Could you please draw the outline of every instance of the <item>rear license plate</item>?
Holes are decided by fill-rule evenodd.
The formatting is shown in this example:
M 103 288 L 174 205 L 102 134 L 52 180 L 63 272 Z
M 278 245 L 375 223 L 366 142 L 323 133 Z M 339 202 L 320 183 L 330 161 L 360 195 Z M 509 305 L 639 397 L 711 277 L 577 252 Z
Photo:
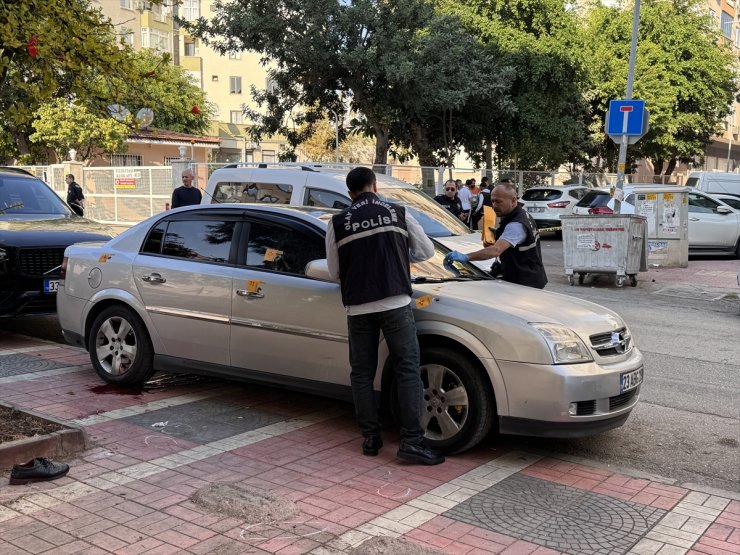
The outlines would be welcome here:
M 44 280 L 44 292 L 47 293 L 56 293 L 58 290 L 59 284 L 59 280 Z
M 527 211 L 531 213 L 541 213 L 545 211 L 545 208 L 543 207 L 527 207 Z
M 643 369 L 641 368 L 631 372 L 620 374 L 620 394 L 631 390 L 637 387 L 642 384 L 643 378 Z

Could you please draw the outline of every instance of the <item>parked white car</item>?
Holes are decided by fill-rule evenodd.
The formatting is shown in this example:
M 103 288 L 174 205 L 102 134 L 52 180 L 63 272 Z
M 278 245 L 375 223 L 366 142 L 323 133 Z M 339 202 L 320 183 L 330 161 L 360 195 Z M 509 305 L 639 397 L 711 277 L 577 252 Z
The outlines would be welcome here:
M 347 169 L 326 168 L 319 164 L 284 164 L 249 166 L 234 164 L 215 170 L 209 178 L 201 204 L 211 204 L 233 202 L 253 204 L 306 206 L 343 209 L 351 204 L 346 184 Z M 378 195 L 385 200 L 405 206 L 423 228 L 428 236 L 432 237 L 451 249 L 466 253 L 482 249 L 481 232 L 473 232 L 463 223 L 422 191 L 406 182 L 377 173 Z M 475 264 L 484 269 L 489 269 L 491 260 Z
M 716 194 L 726 194 L 735 196 L 736 198 L 740 198 L 740 173 L 730 172 L 713 172 L 702 171 L 690 173 L 685 185 L 693 188 L 699 191 L 713 195 Z
M 709 196 L 726 204 L 736 210 L 740 212 L 740 197 L 732 195 L 719 193 L 713 193 Z
M 351 399 L 346 319 L 338 284 L 329 280 L 324 246 L 326 227 L 335 210 L 255 204 L 184 207 L 151 217 L 108 242 L 71 246 L 66 250 L 58 299 L 58 314 L 65 340 L 88 350 L 94 369 L 105 382 L 122 386 L 141 385 L 156 371 L 203 373 L 280 386 L 320 395 Z M 584 300 L 494 280 L 470 264 L 444 265 L 446 248 L 437 243 L 434 258 L 411 267 L 415 309 L 421 352 L 424 399 L 422 423 L 431 444 L 452 453 L 477 445 L 494 427 L 505 433 L 574 438 L 622 426 L 638 401 L 643 375 L 643 360 L 624 321 L 612 311 Z M 387 346 L 381 341 L 376 386 L 392 411 L 395 390 Z
M 574 186 L 540 186 L 527 189 L 521 197 L 521 201 L 527 211 L 535 221 L 538 228 L 561 227 L 561 216 L 573 213 L 573 209 L 590 189 L 579 185 Z

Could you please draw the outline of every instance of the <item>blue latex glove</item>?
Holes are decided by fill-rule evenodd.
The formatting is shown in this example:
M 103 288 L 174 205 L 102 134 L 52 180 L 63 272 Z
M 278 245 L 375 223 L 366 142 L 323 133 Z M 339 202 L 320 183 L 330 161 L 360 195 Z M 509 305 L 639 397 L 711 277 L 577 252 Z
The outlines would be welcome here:
M 445 255 L 445 263 L 459 262 L 464 263 L 468 262 L 468 256 L 464 254 L 457 251 L 451 251 Z

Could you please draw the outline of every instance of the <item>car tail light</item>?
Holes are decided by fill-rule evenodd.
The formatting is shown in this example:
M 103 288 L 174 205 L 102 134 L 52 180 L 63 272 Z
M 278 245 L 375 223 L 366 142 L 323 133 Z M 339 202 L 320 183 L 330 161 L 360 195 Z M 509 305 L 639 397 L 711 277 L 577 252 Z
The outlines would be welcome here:
M 66 273 L 68 262 L 68 257 L 64 256 L 63 259 L 60 270 L 60 280 L 64 280 L 66 277 Z
M 552 208 L 563 208 L 567 207 L 570 203 L 570 201 L 562 201 L 558 202 L 548 203 L 547 207 Z
M 606 206 L 598 206 L 600 207 L 589 208 L 588 213 L 592 215 L 605 214 L 612 214 L 613 210 Z

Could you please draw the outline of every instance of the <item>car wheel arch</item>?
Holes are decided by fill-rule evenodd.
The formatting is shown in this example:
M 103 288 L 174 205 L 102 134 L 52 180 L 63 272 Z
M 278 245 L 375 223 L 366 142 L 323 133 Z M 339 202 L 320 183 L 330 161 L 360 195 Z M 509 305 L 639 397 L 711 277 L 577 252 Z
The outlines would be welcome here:
M 122 291 L 112 291 L 100 291 L 89 300 L 89 308 L 84 317 L 84 338 L 86 346 L 88 340 L 92 325 L 99 314 L 110 306 L 119 305 L 124 306 L 134 311 L 143 322 L 148 334 L 150 340 L 156 353 L 161 353 L 166 354 L 162 342 L 157 334 L 145 309 L 132 294 Z

